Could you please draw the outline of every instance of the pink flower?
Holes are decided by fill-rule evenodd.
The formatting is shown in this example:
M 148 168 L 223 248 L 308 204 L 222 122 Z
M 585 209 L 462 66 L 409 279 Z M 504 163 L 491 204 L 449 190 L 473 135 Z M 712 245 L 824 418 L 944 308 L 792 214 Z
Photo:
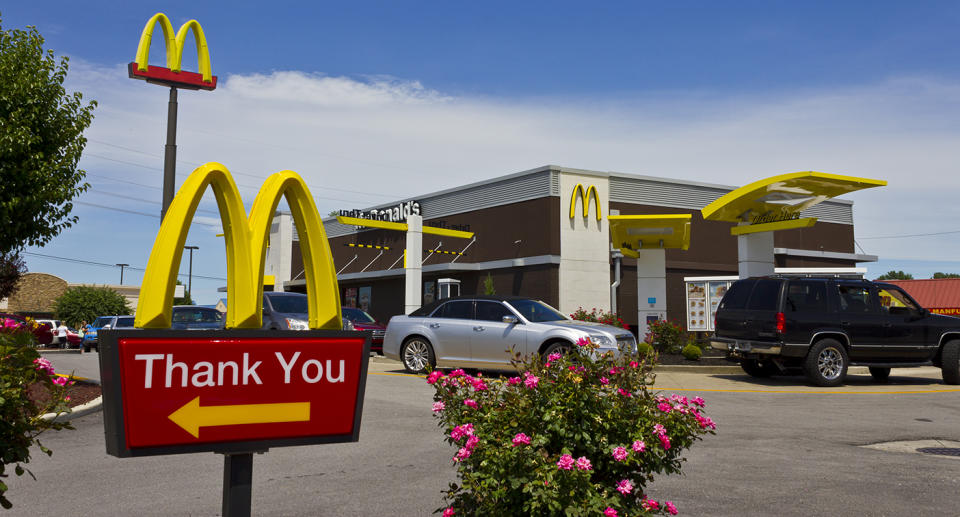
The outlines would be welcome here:
M 673 400 L 679 403 L 679 404 L 686 405 L 688 404 L 688 400 L 686 396 L 681 396 L 674 394 L 671 398 L 671 400 Z
M 583 347 L 588 345 L 591 343 L 589 338 L 583 337 L 578 340 L 576 344 L 578 345 L 576 346 Z
M 69 380 L 65 377 L 58 377 L 60 376 L 53 378 L 53 383 L 57 385 L 63 386 L 67 385 L 68 381 Z
M 464 370 L 462 369 L 457 369 L 450 372 L 449 377 L 454 377 L 452 378 L 464 376 L 466 375 Z
M 439 401 L 434 403 L 432 407 L 432 412 L 437 413 L 444 410 L 445 408 L 445 404 L 443 401 Z
M 638 441 L 634 441 L 632 445 L 632 449 L 636 452 L 643 452 L 647 449 L 646 448 L 645 442 L 641 440 L 636 440 Z
M 455 514 L 455 510 L 451 507 L 449 507 L 444 510 L 442 517 L 453 517 Z
M 671 405 L 668 403 L 664 402 L 657 405 L 658 409 L 663 412 L 668 413 L 672 410 Z
M 570 454 L 564 454 L 557 463 L 558 469 L 563 470 L 572 470 L 573 466 L 575 462 L 573 458 Z
M 671 443 L 669 437 L 665 434 L 660 434 L 659 438 L 664 449 L 667 450 L 671 448 Z
M 613 449 L 612 454 L 613 458 L 618 461 L 623 461 L 627 458 L 628 454 L 627 450 L 623 446 L 618 446 Z
M 435 370 L 427 376 L 427 380 L 428 384 L 433 384 L 443 377 L 443 373 L 439 370 Z
M 534 389 L 538 387 L 539 377 L 530 374 L 525 378 L 524 383 L 527 388 Z
M 632 396 L 630 392 L 626 391 L 621 388 L 618 388 L 618 393 L 623 396 L 626 397 L 630 397 Z
M 643 508 L 649 511 L 651 510 L 655 510 L 659 508 L 659 505 L 657 501 L 653 500 L 644 500 L 642 504 Z
M 607 517 L 618 517 L 618 514 L 616 510 L 610 507 L 607 507 L 604 512 L 604 516 Z
M 605 377 L 600 377 L 600 383 L 603 385 L 608 385 L 609 383 L 609 379 Z
M 471 436 L 475 433 L 473 427 L 471 423 L 467 423 L 459 426 L 454 427 L 450 434 L 452 439 L 455 441 L 459 441 L 462 437 Z
M 668 513 L 672 515 L 677 515 L 678 511 L 674 504 L 670 501 L 665 501 L 664 505 Z
M 558 360 L 561 358 L 561 354 L 559 353 L 553 353 L 548 355 L 548 361 L 553 361 Z
M 480 378 L 475 378 L 471 380 L 472 387 L 473 385 L 474 390 L 479 391 L 483 391 L 488 389 L 487 384 Z
M 571 371 L 575 371 L 576 369 L 576 367 L 572 365 L 570 366 L 568 366 L 568 370 Z
M 512 441 L 513 447 L 517 447 L 521 444 L 529 445 L 531 440 L 529 436 L 528 436 L 523 433 L 519 433 L 515 435 Z
M 664 426 L 660 424 L 655 424 L 653 428 L 653 430 L 654 434 L 661 435 L 666 433 L 666 430 Z
M 465 405 L 474 409 L 478 409 L 478 405 L 476 401 L 472 399 L 465 399 L 463 403 Z
M 472 451 L 476 446 L 479 442 L 479 438 L 475 435 L 471 435 L 467 440 L 465 444 L 466 448 Z
M 518 377 L 512 377 L 508 379 L 508 385 L 513 386 L 519 384 L 522 380 Z
M 701 397 L 695 397 L 691 402 L 696 405 L 702 407 L 704 406 L 705 402 Z
M 472 453 L 472 449 L 466 447 L 462 447 L 464 448 L 460 448 L 453 460 L 458 462 L 469 457 Z
M 578 458 L 576 463 L 579 470 L 592 470 L 592 464 L 588 458 L 582 456 L 582 457 Z
M 70 401 L 71 399 L 71 397 L 69 396 L 65 396 L 64 399 L 66 401 Z
M 634 487 L 628 479 L 625 479 L 617 483 L 616 488 L 621 494 L 626 495 L 630 494 L 633 491 Z
M 632 361 L 629 363 L 631 368 L 637 368 L 639 365 L 639 363 L 635 361 Z

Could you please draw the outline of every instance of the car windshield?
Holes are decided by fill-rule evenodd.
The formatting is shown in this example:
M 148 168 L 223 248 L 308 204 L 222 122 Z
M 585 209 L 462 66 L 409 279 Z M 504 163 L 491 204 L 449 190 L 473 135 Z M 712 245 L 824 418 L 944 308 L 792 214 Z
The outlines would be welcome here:
M 540 322 L 559 321 L 568 319 L 567 317 L 552 307 L 538 300 L 520 299 L 522 300 L 507 300 L 507 303 L 510 305 L 525 318 L 531 322 Z
M 363 310 L 345 307 L 342 310 L 342 315 L 353 323 L 374 323 L 375 319 Z
M 118 317 L 116 323 L 115 328 L 122 328 L 133 327 L 135 318 L 132 316 L 128 316 L 124 317 Z
M 93 322 L 92 327 L 95 328 L 101 328 L 105 325 L 109 323 L 114 318 L 110 317 L 99 317 Z
M 269 298 L 274 311 L 281 313 L 298 313 L 303 314 L 308 313 L 308 307 L 307 296 L 302 296 L 287 295 L 283 296 L 273 296 Z
M 175 308 L 173 314 L 173 322 L 182 323 L 198 322 L 201 323 L 218 323 L 222 318 L 221 313 L 214 309 L 182 308 Z

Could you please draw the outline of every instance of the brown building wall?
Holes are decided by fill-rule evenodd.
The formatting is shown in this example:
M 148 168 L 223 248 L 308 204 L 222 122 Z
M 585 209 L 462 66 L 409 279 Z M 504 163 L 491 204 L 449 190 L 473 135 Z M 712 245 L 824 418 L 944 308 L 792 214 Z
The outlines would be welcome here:
M 54 312 L 54 301 L 63 294 L 68 285 L 66 281 L 56 276 L 44 273 L 26 273 L 18 283 L 16 290 L 8 299 L 8 311 L 27 315 L 40 317 L 44 316 L 51 317 Z

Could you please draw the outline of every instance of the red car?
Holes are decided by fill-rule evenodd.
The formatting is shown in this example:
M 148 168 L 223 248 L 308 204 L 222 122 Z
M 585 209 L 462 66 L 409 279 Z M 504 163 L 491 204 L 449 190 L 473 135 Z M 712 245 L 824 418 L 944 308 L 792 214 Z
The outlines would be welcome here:
M 378 322 L 370 315 L 364 311 L 356 308 L 341 307 L 343 318 L 350 321 L 356 330 L 367 330 L 372 331 L 371 350 L 376 352 L 382 355 L 383 341 L 386 329 L 386 326 Z
M 53 333 L 48 325 L 43 324 L 38 326 L 32 330 L 40 345 L 47 345 L 53 341 Z M 1 322 L 7 319 L 13 320 L 29 329 L 31 326 L 24 317 L 18 315 L 6 313 L 0 313 L 0 322 Z

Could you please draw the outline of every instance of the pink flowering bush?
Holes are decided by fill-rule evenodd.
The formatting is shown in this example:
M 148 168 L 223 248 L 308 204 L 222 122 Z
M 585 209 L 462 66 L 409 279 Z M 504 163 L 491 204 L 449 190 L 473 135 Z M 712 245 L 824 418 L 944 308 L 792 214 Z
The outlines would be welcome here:
M 714 433 L 715 424 L 704 412 L 703 399 L 661 395 L 648 389 L 653 380 L 652 363 L 638 357 L 598 353 L 596 345 L 583 340 L 571 354 L 513 359 L 519 375 L 494 380 L 456 370 L 446 375 L 432 371 L 426 381 L 435 387 L 433 410 L 448 442 L 457 448 L 452 460 L 458 468 L 458 480 L 446 491 L 443 515 L 509 515 L 630 516 L 677 513 L 674 503 L 648 498 L 643 489 L 658 474 L 680 473 L 683 452 L 704 434 Z
M 41 357 L 36 349 L 37 341 L 29 322 L 25 325 L 11 319 L 0 318 L 0 507 L 9 508 L 13 505 L 5 496 L 9 487 L 1 480 L 10 474 L 5 471 L 8 465 L 13 464 L 17 476 L 29 471 L 21 465 L 30 462 L 30 447 L 36 444 L 43 453 L 51 455 L 52 451 L 42 445 L 37 438 L 44 430 L 72 428 L 69 423 L 48 421 L 41 418 L 44 413 L 60 413 L 69 412 L 65 395 L 66 387 L 73 382 L 64 377 L 57 376 L 52 365 L 47 359 Z M 51 396 L 49 402 L 41 403 L 28 396 L 31 387 L 47 390 Z

